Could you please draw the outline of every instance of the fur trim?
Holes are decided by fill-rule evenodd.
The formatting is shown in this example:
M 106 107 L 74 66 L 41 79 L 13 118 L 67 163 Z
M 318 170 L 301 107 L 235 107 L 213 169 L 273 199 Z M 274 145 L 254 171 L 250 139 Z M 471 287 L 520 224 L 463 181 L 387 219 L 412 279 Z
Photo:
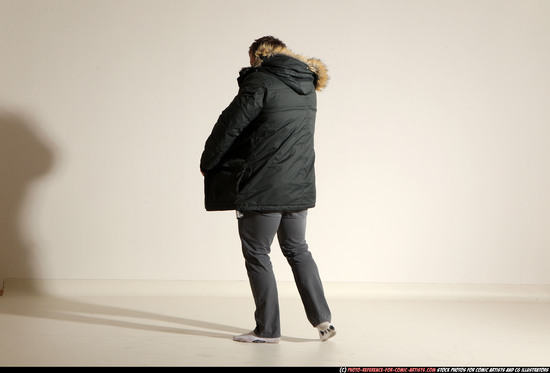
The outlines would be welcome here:
M 316 58 L 308 58 L 294 53 L 287 48 L 283 47 L 273 47 L 271 44 L 265 43 L 260 45 L 255 52 L 256 62 L 253 67 L 259 67 L 262 63 L 262 58 L 269 57 L 279 54 L 286 55 L 296 59 L 304 63 L 308 66 L 309 70 L 313 72 L 317 77 L 315 81 L 315 87 L 316 91 L 320 91 L 326 87 L 330 78 L 329 78 L 327 66 L 320 60 Z

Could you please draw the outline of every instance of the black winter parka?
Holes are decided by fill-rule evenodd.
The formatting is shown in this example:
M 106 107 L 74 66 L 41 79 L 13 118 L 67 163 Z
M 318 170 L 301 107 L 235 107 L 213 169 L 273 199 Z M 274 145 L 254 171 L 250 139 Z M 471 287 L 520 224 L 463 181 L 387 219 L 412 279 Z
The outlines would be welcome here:
M 201 170 L 205 175 L 204 185 L 206 210 L 273 211 L 297 211 L 314 207 L 316 202 L 314 135 L 317 106 L 316 91 L 323 89 L 328 80 L 326 66 L 318 59 L 306 59 L 291 52 L 285 47 L 273 50 L 261 51 L 261 61 L 257 66 L 242 69 L 238 78 L 239 92 L 228 107 L 222 112 L 205 144 L 200 163 Z

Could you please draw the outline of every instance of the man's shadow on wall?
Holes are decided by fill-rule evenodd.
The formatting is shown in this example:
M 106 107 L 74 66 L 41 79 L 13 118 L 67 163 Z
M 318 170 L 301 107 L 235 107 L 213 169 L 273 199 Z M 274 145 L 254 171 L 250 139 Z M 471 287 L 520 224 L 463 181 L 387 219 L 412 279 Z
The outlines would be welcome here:
M 32 246 L 32 237 L 26 236 L 25 227 L 25 221 L 31 212 L 28 208 L 27 202 L 30 190 L 34 182 L 51 170 L 54 163 L 54 152 L 38 129 L 25 116 L 0 110 L 0 281 L 10 277 L 31 277 L 35 274 L 36 252 Z M 0 283 L 1 291 L 4 283 Z

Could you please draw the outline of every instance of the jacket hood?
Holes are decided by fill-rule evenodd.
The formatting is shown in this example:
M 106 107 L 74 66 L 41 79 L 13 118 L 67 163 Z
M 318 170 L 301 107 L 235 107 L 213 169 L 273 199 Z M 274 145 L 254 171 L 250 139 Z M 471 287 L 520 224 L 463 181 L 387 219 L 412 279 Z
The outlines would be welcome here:
M 305 89 L 303 82 L 313 78 L 313 85 L 316 91 L 321 91 L 327 86 L 329 79 L 327 66 L 320 60 L 316 58 L 308 58 L 294 53 L 287 48 L 283 47 L 274 47 L 270 44 L 264 43 L 258 47 L 255 53 L 257 63 L 252 68 L 261 68 L 266 70 L 275 74 L 288 85 L 296 90 L 296 85 L 300 86 L 297 91 Z

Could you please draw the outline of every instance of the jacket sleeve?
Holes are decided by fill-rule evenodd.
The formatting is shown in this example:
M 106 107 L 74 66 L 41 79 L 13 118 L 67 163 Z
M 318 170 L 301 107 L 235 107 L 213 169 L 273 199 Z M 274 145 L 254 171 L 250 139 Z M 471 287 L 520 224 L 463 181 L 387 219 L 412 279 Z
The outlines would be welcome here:
M 243 83 L 237 95 L 225 110 L 220 115 L 210 135 L 206 141 L 204 149 L 201 158 L 200 167 L 203 172 L 207 172 L 217 166 L 223 156 L 243 130 L 259 115 L 262 110 L 265 90 L 262 84 L 251 77 Z

